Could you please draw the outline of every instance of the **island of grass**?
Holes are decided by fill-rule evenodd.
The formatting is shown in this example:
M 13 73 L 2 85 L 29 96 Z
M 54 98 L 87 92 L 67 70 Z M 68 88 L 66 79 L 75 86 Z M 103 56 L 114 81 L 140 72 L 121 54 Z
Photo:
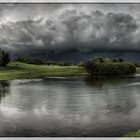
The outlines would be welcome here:
M 20 79 L 24 79 L 41 78 L 53 76 L 78 76 L 85 75 L 86 73 L 85 69 L 83 67 L 79 66 L 68 66 L 50 65 L 41 65 L 27 64 L 19 62 L 11 62 L 5 67 L 0 67 L 0 80 L 5 80 Z

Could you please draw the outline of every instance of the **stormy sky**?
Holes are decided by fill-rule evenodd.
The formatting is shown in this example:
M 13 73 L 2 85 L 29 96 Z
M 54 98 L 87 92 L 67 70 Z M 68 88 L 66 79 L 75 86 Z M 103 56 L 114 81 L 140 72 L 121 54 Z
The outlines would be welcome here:
M 70 50 L 74 50 L 82 52 L 99 51 L 103 52 L 106 51 L 123 51 L 121 52 L 130 51 L 140 51 L 140 4 L 0 4 L 0 47 L 6 50 L 9 50 L 13 52 L 29 51 L 30 52 L 37 51 L 41 52 L 52 50 L 59 51 Z

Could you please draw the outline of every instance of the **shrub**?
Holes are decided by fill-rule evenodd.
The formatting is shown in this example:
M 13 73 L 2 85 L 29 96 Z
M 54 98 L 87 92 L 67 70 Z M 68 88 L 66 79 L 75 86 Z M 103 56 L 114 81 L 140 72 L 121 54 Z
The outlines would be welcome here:
M 110 61 L 106 62 L 107 61 L 102 62 L 98 62 L 88 61 L 85 66 L 86 69 L 88 73 L 95 75 L 119 75 L 132 74 L 136 72 L 136 66 L 134 64 L 126 62 L 120 61 L 122 62 L 110 62 L 112 61 L 108 62 Z
M 83 61 L 81 61 L 78 65 L 82 67 L 86 66 L 85 65 L 85 62 Z
M 38 59 L 26 57 L 25 57 L 20 56 L 16 58 L 15 61 L 21 62 L 29 64 L 34 64 L 38 65 L 43 64 L 47 64 L 47 61 L 43 59 Z
M 50 61 L 48 61 L 44 59 L 34 58 L 22 56 L 18 56 L 15 60 L 16 61 L 29 64 L 34 64 L 38 65 L 42 64 L 53 65 L 68 66 L 73 65 L 71 63 L 65 62 Z

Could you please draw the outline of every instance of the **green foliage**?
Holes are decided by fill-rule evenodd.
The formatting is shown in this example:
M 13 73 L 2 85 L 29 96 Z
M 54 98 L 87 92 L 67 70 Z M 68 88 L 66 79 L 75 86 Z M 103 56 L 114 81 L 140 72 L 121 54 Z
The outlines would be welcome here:
M 35 58 L 37 59 L 28 57 L 22 56 L 20 56 L 16 58 L 15 61 L 16 61 L 29 64 L 42 65 L 40 64 L 53 65 L 65 66 L 69 66 L 73 64 L 66 62 L 62 62 L 48 61 L 44 59 Z
M 132 131 L 125 135 L 125 137 L 140 137 L 140 130 L 136 131 Z
M 96 62 L 94 59 L 94 61 L 92 60 L 87 62 L 85 66 L 86 69 L 88 73 L 95 75 L 121 75 L 132 74 L 136 72 L 136 66 L 133 64 L 128 62 L 124 62 L 123 60 L 112 61 L 108 60 L 99 61 L 99 59 L 97 60 L 96 58 Z
M 97 56 L 92 59 L 90 60 L 93 62 L 123 62 L 125 61 L 121 58 L 118 59 L 114 58 L 109 58 L 107 57 L 103 59 L 102 57 L 98 56 Z
M 23 56 L 18 56 L 20 57 L 17 57 L 15 61 L 16 61 L 29 64 L 34 64 L 38 65 L 43 64 L 47 64 L 47 61 L 43 59 L 39 59 L 31 58 Z
M 79 66 L 84 67 L 85 67 L 85 62 L 83 61 L 82 60 L 79 64 Z
M 103 58 L 99 56 L 100 57 L 97 56 L 92 59 L 90 60 L 93 62 L 104 62 Z
M 5 66 L 9 63 L 10 59 L 9 53 L 5 52 L 4 50 L 0 49 L 0 66 Z

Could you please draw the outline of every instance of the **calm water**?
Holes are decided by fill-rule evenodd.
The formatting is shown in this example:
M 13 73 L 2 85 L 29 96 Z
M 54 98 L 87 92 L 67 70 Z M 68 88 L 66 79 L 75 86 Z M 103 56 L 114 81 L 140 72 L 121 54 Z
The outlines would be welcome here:
M 129 131 L 140 129 L 140 76 L 134 76 L 136 77 L 114 78 L 81 78 L 51 78 L 31 80 L 16 80 L 10 81 L 0 82 L 0 136 L 122 136 Z

